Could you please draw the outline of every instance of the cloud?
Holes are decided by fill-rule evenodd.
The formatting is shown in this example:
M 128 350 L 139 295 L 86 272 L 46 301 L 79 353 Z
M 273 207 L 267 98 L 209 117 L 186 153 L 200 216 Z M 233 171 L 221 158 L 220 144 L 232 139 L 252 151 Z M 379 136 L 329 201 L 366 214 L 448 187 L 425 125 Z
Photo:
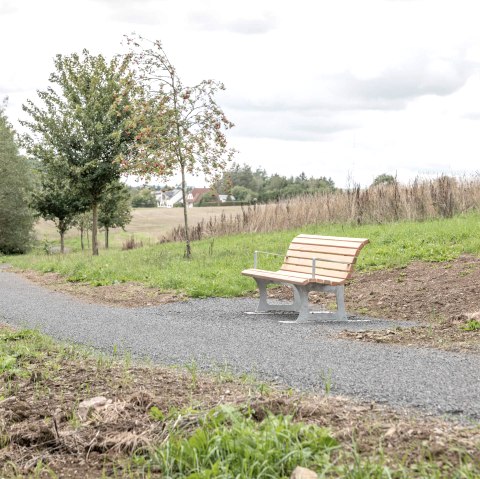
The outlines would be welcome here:
M 158 3 L 164 3 L 164 0 L 152 1 L 154 0 L 90 0 L 94 3 L 102 4 L 108 7 L 111 11 L 109 15 L 112 20 L 131 24 L 144 25 L 153 25 L 161 23 L 162 18 L 158 10 Z
M 0 16 L 6 15 L 14 13 L 19 9 L 15 6 L 9 1 L 1 0 L 0 3 Z
M 225 105 L 236 110 L 268 113 L 273 112 L 347 112 L 367 110 L 382 110 L 386 111 L 403 110 L 411 102 L 418 98 L 429 95 L 438 96 L 448 96 L 461 89 L 478 69 L 478 64 L 463 59 L 461 55 L 444 58 L 421 53 L 397 65 L 384 68 L 373 76 L 364 79 L 350 70 L 334 74 L 325 75 L 310 73 L 311 77 L 305 77 L 299 80 L 293 93 L 283 87 L 275 89 L 274 77 L 279 72 L 273 72 L 270 80 L 258 85 L 258 91 L 249 90 L 248 96 L 243 92 L 235 96 L 225 95 Z
M 303 141 L 325 141 L 330 139 L 333 134 L 358 127 L 358 123 L 321 112 L 313 112 L 306 114 L 300 112 L 296 114 L 287 111 L 285 112 L 278 112 L 273 117 L 269 116 L 267 122 L 264 114 L 256 112 L 246 112 L 229 115 L 228 116 L 234 119 L 237 125 L 232 131 L 233 136 L 241 137 L 278 139 L 286 141 L 290 140 Z
M 472 113 L 467 113 L 463 115 L 462 114 L 462 118 L 470 120 L 480 120 L 480 112 L 470 112 Z
M 129 8 L 123 8 L 118 10 L 117 10 L 110 15 L 111 19 L 115 21 L 141 25 L 154 25 L 160 23 L 161 19 L 160 15 L 156 12 L 152 11 L 140 10 L 142 11 Z
M 425 55 L 419 55 L 404 64 L 387 68 L 379 75 L 373 78 L 365 79 L 356 78 L 352 73 L 344 74 L 337 85 L 338 94 L 347 94 L 350 98 L 364 101 L 366 106 L 371 102 L 374 106 L 383 105 L 388 108 L 389 104 L 394 109 L 398 108 L 399 103 L 405 105 L 408 101 L 421 96 L 428 95 L 446 96 L 451 94 L 463 87 L 469 78 L 475 71 L 475 65 L 458 57 L 447 59 L 439 57 L 429 57 Z
M 224 31 L 242 34 L 265 34 L 276 27 L 276 20 L 273 14 L 266 12 L 253 16 L 233 18 L 221 18 L 217 15 L 213 13 L 203 12 L 196 12 L 188 16 L 189 23 L 194 27 L 200 30 L 213 31 Z

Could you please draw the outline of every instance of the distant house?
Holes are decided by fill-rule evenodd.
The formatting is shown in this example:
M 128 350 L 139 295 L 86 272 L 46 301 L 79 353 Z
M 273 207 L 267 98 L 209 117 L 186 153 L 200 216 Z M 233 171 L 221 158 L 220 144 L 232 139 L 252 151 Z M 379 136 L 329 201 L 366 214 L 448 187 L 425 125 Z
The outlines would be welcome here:
M 188 193 L 187 198 L 187 203 L 188 207 L 192 207 L 199 202 L 200 202 L 201 198 L 207 193 L 212 193 L 213 191 L 209 188 L 194 188 Z
M 182 202 L 182 189 L 175 189 L 168 191 L 160 191 L 155 193 L 157 201 L 157 206 L 160 207 L 172 208 L 176 203 Z

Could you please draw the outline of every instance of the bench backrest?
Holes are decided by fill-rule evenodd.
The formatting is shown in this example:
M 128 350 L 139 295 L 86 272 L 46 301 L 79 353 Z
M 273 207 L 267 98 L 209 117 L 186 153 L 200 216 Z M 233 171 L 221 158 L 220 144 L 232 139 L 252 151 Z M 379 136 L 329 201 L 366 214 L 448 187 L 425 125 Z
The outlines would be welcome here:
M 316 274 L 316 279 L 327 278 L 333 278 L 344 281 L 351 277 L 356 259 L 360 251 L 370 240 L 363 238 L 352 238 L 301 234 L 294 238 L 290 245 L 284 260 L 281 270 L 312 275 L 312 259 L 315 258 Z

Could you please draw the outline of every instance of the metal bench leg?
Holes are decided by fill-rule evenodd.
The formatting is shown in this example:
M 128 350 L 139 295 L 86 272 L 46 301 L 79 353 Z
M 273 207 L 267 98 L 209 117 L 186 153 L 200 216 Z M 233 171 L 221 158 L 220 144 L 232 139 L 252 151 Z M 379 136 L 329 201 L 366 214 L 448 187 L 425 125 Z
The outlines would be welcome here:
M 259 302 L 256 311 L 261 312 L 268 311 L 270 307 L 267 301 L 267 295 L 266 286 L 269 282 L 259 279 L 255 278 L 257 285 L 259 289 L 259 295 L 260 293 Z
M 294 293 L 294 300 L 295 310 L 299 312 L 297 319 L 293 321 L 279 321 L 282 323 L 304 323 L 310 320 L 309 306 L 308 295 L 308 289 L 304 286 L 292 285 Z
M 257 278 L 253 278 L 256 280 L 259 291 L 260 296 L 258 305 L 256 309 L 256 313 L 267 312 L 279 311 L 286 312 L 294 312 L 298 311 L 300 306 L 301 300 L 299 297 L 298 292 L 296 292 L 294 287 L 294 299 L 293 303 L 289 304 L 268 304 L 267 288 L 266 287 L 271 281 L 261 279 Z
M 337 286 L 335 287 L 335 291 L 337 307 L 337 311 L 336 315 L 338 320 L 345 321 L 347 320 L 346 309 L 345 311 L 344 294 L 344 287 L 342 284 L 341 286 Z

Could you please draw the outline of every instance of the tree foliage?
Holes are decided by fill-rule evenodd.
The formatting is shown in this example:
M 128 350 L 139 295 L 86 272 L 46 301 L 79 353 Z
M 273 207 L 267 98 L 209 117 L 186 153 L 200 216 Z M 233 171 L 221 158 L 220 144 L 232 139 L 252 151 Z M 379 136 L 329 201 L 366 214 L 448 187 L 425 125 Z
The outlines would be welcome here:
M 148 188 L 139 188 L 141 189 L 135 188 L 137 189 L 132 189 L 131 199 L 131 203 L 134 208 L 147 207 L 157 207 L 157 202 L 155 194 Z
M 131 199 L 129 189 L 123 184 L 118 182 L 110 185 L 109 186 L 100 204 L 98 221 L 100 226 L 104 228 L 105 232 L 105 248 L 108 249 L 109 245 L 109 230 L 112 228 L 120 228 L 124 229 L 126 225 L 132 220 L 131 205 Z
M 47 90 L 37 92 L 43 105 L 37 106 L 30 100 L 22 107 L 31 119 L 22 123 L 30 129 L 31 134 L 26 136 L 26 147 L 32 156 L 45 163 L 51 162 L 52 158 L 65 164 L 69 177 L 92 210 L 92 249 L 94 255 L 98 254 L 97 229 L 98 207 L 109 185 L 117 181 L 120 176 L 120 166 L 117 160 L 137 133 L 131 105 L 135 90 L 135 84 L 129 69 L 128 58 L 107 61 L 102 55 L 95 56 L 84 50 L 82 55 L 74 54 L 69 56 L 57 55 L 55 59 L 55 71 L 50 76 L 50 85 Z
M 60 235 L 60 251 L 64 254 L 64 240 L 65 234 L 71 227 L 75 225 L 78 215 L 88 209 L 88 204 L 82 196 L 71 179 L 68 173 L 68 165 L 64 162 L 52 158 L 41 163 L 39 167 L 40 173 L 40 187 L 33 193 L 32 206 L 42 218 L 53 221 Z
M 2 107 L 0 104 L 0 253 L 8 254 L 25 252 L 32 238 L 33 218 L 29 205 L 32 183 L 32 171 L 26 158 L 19 154 L 14 131 L 8 121 L 4 112 L 5 100 Z
M 332 191 L 336 189 L 333 180 L 325 177 L 315 178 L 309 178 L 303 173 L 295 177 L 287 177 L 276 174 L 269 176 L 264 169 L 259 168 L 254 171 L 248 164 L 241 165 L 234 163 L 231 167 L 222 174 L 213 184 L 214 189 L 220 194 L 230 194 L 234 196 L 236 201 L 266 203 L 270 201 L 275 201 L 284 198 L 294 197 L 303 194 L 311 194 L 323 191 Z
M 393 175 L 385 173 L 382 173 L 374 178 L 374 179 L 371 186 L 384 185 L 392 184 L 396 183 L 396 179 Z
M 215 97 L 219 91 L 224 90 L 224 85 L 220 82 L 206 79 L 194 86 L 184 86 L 175 68 L 165 53 L 160 41 L 150 42 L 141 37 L 128 38 L 132 59 L 137 67 L 139 83 L 142 87 L 142 101 L 138 103 L 139 121 L 142 126 L 136 137 L 137 141 L 135 148 L 124 159 L 123 165 L 128 171 L 141 176 L 155 175 L 166 178 L 177 173 L 181 173 L 186 237 L 186 257 L 190 257 L 191 249 L 188 231 L 187 195 L 186 174 L 201 173 L 208 177 L 225 168 L 234 153 L 234 149 L 229 149 L 224 131 L 233 126 L 217 103 Z

